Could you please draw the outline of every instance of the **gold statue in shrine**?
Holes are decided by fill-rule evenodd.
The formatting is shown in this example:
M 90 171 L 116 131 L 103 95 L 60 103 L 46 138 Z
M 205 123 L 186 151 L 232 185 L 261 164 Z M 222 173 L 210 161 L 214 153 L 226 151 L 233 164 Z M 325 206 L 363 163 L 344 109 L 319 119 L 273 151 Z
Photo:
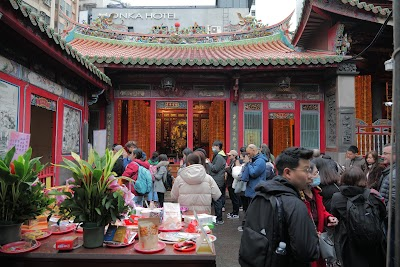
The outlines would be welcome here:
M 182 150 L 186 147 L 187 143 L 187 121 L 182 119 L 183 120 L 177 120 L 174 125 L 171 129 L 171 141 L 172 139 L 171 145 L 174 149 L 176 153 L 180 154 Z

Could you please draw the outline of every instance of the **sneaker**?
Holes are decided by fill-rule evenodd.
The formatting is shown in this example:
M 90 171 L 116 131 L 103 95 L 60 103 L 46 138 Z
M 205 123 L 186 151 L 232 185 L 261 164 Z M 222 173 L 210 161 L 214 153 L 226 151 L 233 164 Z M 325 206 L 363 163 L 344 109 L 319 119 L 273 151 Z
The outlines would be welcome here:
M 240 206 L 239 211 L 243 211 L 243 207 L 241 207 Z
M 222 212 L 225 212 L 225 207 L 222 207 Z
M 243 231 L 243 227 L 241 226 L 240 226 L 237 228 L 239 232 L 242 232 Z
M 222 220 L 220 221 L 216 221 L 216 225 L 220 225 L 224 224 L 224 221 Z
M 239 215 L 230 213 L 228 213 L 227 216 L 228 219 L 239 219 Z

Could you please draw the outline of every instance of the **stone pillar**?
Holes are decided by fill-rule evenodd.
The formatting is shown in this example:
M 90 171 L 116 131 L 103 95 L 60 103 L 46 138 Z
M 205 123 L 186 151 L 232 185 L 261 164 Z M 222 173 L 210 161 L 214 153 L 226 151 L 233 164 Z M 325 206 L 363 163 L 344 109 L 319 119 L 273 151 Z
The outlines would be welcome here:
M 114 103 L 115 102 L 111 101 L 107 104 L 106 109 L 106 135 L 107 133 L 106 142 L 106 146 L 107 148 L 111 148 L 114 142 Z
M 237 150 L 239 153 L 238 140 L 238 103 L 230 102 L 230 137 L 231 135 L 230 142 L 230 149 Z
M 345 160 L 345 156 L 347 149 L 350 145 L 356 145 L 355 130 L 355 76 L 358 74 L 355 63 L 343 63 L 338 66 L 336 79 L 331 82 L 331 86 L 326 92 L 326 125 L 327 129 L 326 133 L 327 143 L 327 152 L 330 156 L 341 164 L 343 164 Z

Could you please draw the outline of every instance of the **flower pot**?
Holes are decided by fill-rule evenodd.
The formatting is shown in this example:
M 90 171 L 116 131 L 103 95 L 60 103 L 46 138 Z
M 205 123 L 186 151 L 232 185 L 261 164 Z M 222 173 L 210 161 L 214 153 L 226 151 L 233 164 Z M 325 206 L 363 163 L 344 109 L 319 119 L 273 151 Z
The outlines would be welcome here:
M 0 245 L 2 245 L 14 242 L 22 240 L 21 239 L 21 224 L 0 224 Z
M 99 226 L 98 227 L 96 223 L 85 223 L 82 225 L 83 231 L 83 246 L 86 248 L 95 248 L 100 247 L 103 245 L 104 237 L 104 232 L 105 226 Z

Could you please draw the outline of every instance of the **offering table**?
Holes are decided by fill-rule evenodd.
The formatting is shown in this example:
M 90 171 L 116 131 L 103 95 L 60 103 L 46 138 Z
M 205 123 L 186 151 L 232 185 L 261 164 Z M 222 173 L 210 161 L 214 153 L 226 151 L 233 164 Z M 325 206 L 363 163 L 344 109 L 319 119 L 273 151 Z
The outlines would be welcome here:
M 71 251 L 57 251 L 54 247 L 55 242 L 62 237 L 75 235 L 82 239 L 82 234 L 71 233 L 64 235 L 53 235 L 44 240 L 40 241 L 41 246 L 35 250 L 27 253 L 17 254 L 6 254 L 0 253 L 0 258 L 1 266 L 14 267 L 12 266 L 25 267 L 100 267 L 104 266 L 109 267 L 131 267 L 135 266 L 162 267 L 188 266 L 193 267 L 216 267 L 216 255 L 201 254 L 197 255 L 195 251 L 191 252 L 181 252 L 174 250 L 172 245 L 167 245 L 163 251 L 153 254 L 142 254 L 135 251 L 133 244 L 127 247 L 117 248 L 102 247 L 93 249 L 88 249 L 81 247 Z

